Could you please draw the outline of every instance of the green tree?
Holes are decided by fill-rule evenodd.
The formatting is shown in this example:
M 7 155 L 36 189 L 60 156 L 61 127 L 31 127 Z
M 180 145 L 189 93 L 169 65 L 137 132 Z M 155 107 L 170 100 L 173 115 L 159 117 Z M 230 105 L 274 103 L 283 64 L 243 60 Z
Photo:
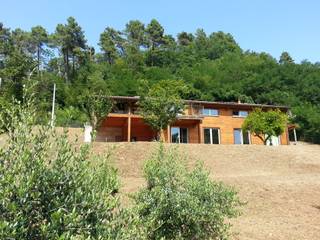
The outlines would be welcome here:
M 137 49 L 140 49 L 140 47 L 145 47 L 147 43 L 146 41 L 145 26 L 143 23 L 137 20 L 131 20 L 128 24 L 127 22 L 126 27 L 124 31 L 127 37 L 128 43 L 130 45 Z
M 262 111 L 262 110 L 258 108 L 253 110 L 245 120 L 242 126 L 242 131 L 249 131 L 262 140 L 265 146 L 269 140 L 272 146 L 271 137 L 274 136 L 279 136 L 285 131 L 288 120 L 288 116 L 284 113 L 277 109 L 277 110 Z
M 64 24 L 58 24 L 55 32 L 52 37 L 54 43 L 59 49 L 63 57 L 64 67 L 64 72 L 67 83 L 70 81 L 70 65 L 69 61 L 71 56 L 72 64 L 72 73 L 75 74 L 76 57 L 76 53 L 78 49 L 82 50 L 86 50 L 86 40 L 82 29 L 73 17 L 69 17 L 67 20 L 67 24 L 63 25 Z
M 104 31 L 102 34 L 101 32 L 99 44 L 101 48 L 105 55 L 106 59 L 109 63 L 110 64 L 114 63 L 115 59 L 121 54 L 123 54 L 124 50 L 124 40 L 121 36 L 121 32 L 109 27 L 107 27 Z
M 148 90 L 144 90 L 145 94 L 142 94 L 141 98 L 139 101 L 139 106 L 140 112 L 143 117 L 144 121 L 153 129 L 157 132 L 157 138 L 161 140 L 162 135 L 162 131 L 169 125 L 176 121 L 178 114 L 182 114 L 184 109 L 184 103 L 181 97 L 180 92 L 185 90 L 185 86 L 182 82 L 178 82 L 173 80 L 163 80 L 151 86 Z
M 165 42 L 164 39 L 164 29 L 156 19 L 152 19 L 150 23 L 147 25 L 146 32 L 147 36 L 146 36 L 149 43 L 148 44 L 151 48 L 153 50 L 158 47 Z
M 242 52 L 239 46 L 236 42 L 231 34 L 227 33 L 227 34 L 221 31 L 218 32 L 212 33 L 209 37 L 209 44 L 208 55 L 209 59 L 213 59 L 213 60 L 221 57 L 228 52 L 238 53 Z
M 177 37 L 178 44 L 182 46 L 187 46 L 191 44 L 193 42 L 194 38 L 193 34 L 185 32 L 182 32 L 178 34 Z
M 78 102 L 77 103 L 82 109 L 87 116 L 90 123 L 93 128 L 93 130 L 97 130 L 102 122 L 107 116 L 110 112 L 113 106 L 113 102 L 109 95 L 111 95 L 108 87 L 104 81 L 102 80 L 103 78 L 101 70 L 98 66 L 93 63 L 87 67 L 89 68 L 83 74 L 84 80 L 80 86 L 80 89 L 76 89 L 77 93 L 81 92 L 77 98 Z M 81 86 L 83 85 L 87 86 L 84 88 Z
M 282 64 L 289 64 L 294 63 L 294 61 L 288 52 L 282 52 L 281 57 L 280 55 L 279 63 Z
M 210 180 L 208 172 L 203 169 L 203 165 L 199 164 L 189 172 L 182 163 L 184 159 L 176 153 L 176 148 L 165 150 L 162 144 L 156 154 L 144 164 L 144 177 L 146 178 L 147 186 L 134 195 L 135 206 L 144 226 L 147 228 L 147 239 L 227 239 L 229 232 L 230 226 L 227 222 L 228 219 L 239 215 L 239 208 L 241 204 L 235 191 L 231 188 L 226 186 L 221 183 Z
M 47 31 L 41 26 L 36 26 L 31 29 L 31 41 L 34 46 L 34 47 L 36 54 L 37 64 L 38 70 L 38 74 L 40 71 L 41 61 L 43 57 L 42 56 L 43 53 L 45 53 L 44 46 L 48 43 L 48 39 L 49 40 Z
M 119 187 L 119 183 L 115 169 L 108 164 L 108 157 L 99 160 L 95 157 L 91 157 L 89 146 L 75 147 L 70 144 L 66 134 L 60 135 L 52 131 L 49 126 L 39 126 L 35 132 L 34 128 L 36 112 L 33 102 L 29 100 L 29 96 L 25 96 L 25 102 L 13 102 L 5 111 L 0 111 L 0 122 L 9 123 L 6 127 L 8 138 L 6 146 L 0 149 L 0 239 L 102 239 L 113 239 L 112 234 L 114 226 L 119 221 L 114 210 L 118 207 L 118 201 L 115 195 Z

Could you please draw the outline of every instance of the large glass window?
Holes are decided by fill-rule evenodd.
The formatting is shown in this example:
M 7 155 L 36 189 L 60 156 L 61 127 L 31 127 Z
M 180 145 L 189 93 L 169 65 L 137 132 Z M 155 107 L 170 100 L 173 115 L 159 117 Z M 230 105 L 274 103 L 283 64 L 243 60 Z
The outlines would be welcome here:
M 171 142 L 174 143 L 188 143 L 188 130 L 187 128 L 173 127 L 171 129 Z
M 202 113 L 202 115 L 209 116 L 217 116 L 219 115 L 219 111 L 217 109 L 207 108 L 203 108 Z
M 178 143 L 180 142 L 179 138 L 180 134 L 180 132 L 179 128 L 175 127 L 172 127 L 171 130 L 171 142 L 174 143 Z
M 204 128 L 204 143 L 207 144 L 220 144 L 220 130 L 217 128 Z
M 247 117 L 248 115 L 248 111 L 243 111 L 233 110 L 233 116 L 242 117 Z
M 234 129 L 234 144 L 242 144 L 241 129 Z
M 234 129 L 234 144 L 250 144 L 250 133 L 247 131 L 242 131 L 242 129 Z

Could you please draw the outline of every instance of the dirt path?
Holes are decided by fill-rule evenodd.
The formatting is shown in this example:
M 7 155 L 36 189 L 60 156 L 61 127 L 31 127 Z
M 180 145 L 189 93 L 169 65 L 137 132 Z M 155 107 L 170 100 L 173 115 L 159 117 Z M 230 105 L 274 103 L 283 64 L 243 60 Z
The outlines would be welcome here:
M 233 221 L 233 239 L 250 240 L 264 240 L 268 239 L 283 240 L 300 240 L 304 239 L 313 240 L 320 240 L 320 146 L 314 145 L 270 147 L 260 146 L 233 146 L 222 145 L 218 146 L 198 145 L 179 145 L 179 151 L 184 152 L 188 157 L 188 162 L 192 165 L 197 160 L 202 160 L 210 171 L 212 178 L 233 186 L 238 190 L 242 200 L 248 202 L 243 211 L 243 215 Z M 124 201 L 127 201 L 126 194 L 135 191 L 144 184 L 141 171 L 144 161 L 156 147 L 155 143 L 121 143 L 115 145 L 115 163 L 119 170 L 123 185 L 122 192 Z M 113 145 L 98 142 L 95 146 L 95 151 L 100 152 L 104 151 Z

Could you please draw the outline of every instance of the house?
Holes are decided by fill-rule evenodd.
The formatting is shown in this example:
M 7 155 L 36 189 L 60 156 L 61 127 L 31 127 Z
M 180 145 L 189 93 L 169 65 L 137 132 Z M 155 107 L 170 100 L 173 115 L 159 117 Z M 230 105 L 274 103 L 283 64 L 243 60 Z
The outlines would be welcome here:
M 289 108 L 285 106 L 281 106 L 254 104 L 227 102 L 218 102 L 191 100 L 185 100 L 186 107 L 183 115 L 179 115 L 176 122 L 163 131 L 165 142 L 172 143 L 194 143 L 217 144 L 263 144 L 259 138 L 247 132 L 243 132 L 241 128 L 245 118 L 254 108 L 271 109 L 279 109 L 288 114 Z M 122 96 L 113 96 L 112 98 L 115 102 L 114 108 L 102 123 L 97 135 L 97 141 L 117 142 L 128 141 L 154 141 L 156 134 L 144 121 L 141 115 L 139 115 L 137 103 L 139 99 L 138 95 L 134 97 Z M 288 127 L 285 132 L 280 136 L 274 136 L 272 140 L 273 145 L 289 145 L 289 140 Z

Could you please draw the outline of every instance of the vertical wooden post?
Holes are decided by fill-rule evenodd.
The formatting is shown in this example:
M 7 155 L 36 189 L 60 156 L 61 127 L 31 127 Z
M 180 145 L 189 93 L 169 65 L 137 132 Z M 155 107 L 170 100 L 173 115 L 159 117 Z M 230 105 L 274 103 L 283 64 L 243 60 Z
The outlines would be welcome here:
M 128 118 L 128 122 L 127 137 L 127 141 L 130 142 L 131 140 L 131 116 L 129 116 Z
M 202 128 L 200 123 L 198 124 L 199 136 L 199 143 L 203 143 L 204 142 L 203 139 L 203 133 Z
M 127 142 L 130 142 L 131 140 L 131 105 L 129 102 L 128 111 L 128 122 L 127 137 Z
M 171 143 L 171 129 L 169 124 L 167 127 L 167 143 Z

